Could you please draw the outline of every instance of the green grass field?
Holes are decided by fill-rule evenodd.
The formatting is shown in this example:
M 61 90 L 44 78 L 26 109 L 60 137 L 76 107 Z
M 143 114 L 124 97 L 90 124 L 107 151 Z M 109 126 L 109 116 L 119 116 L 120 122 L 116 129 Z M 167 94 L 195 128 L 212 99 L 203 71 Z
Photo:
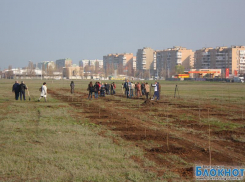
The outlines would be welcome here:
M 144 166 L 155 166 L 154 162 L 144 157 L 145 151 L 141 148 L 133 146 L 130 142 L 119 138 L 120 144 L 115 143 L 110 136 L 115 136 L 115 133 L 107 132 L 105 136 L 100 134 L 107 128 L 95 124 L 88 118 L 82 115 L 76 116 L 76 113 L 82 113 L 84 108 L 73 108 L 67 103 L 48 95 L 48 102 L 36 102 L 40 95 L 39 89 L 44 81 L 44 80 L 24 80 L 29 89 L 31 101 L 26 93 L 27 101 L 14 101 L 14 95 L 11 91 L 14 80 L 6 80 L 0 79 L 0 181 L 167 181 L 174 178 L 177 181 L 181 179 L 177 174 L 169 172 L 159 175 L 152 170 L 147 170 L 139 163 L 132 159 L 132 156 L 138 156 L 143 160 Z M 176 84 L 178 85 L 179 93 L 181 100 L 173 102 L 192 104 L 206 104 L 231 106 L 227 112 L 231 112 L 238 108 L 243 112 L 245 101 L 245 85 L 240 83 L 193 82 L 174 82 L 160 81 L 162 89 L 162 100 L 168 101 L 173 99 Z M 70 80 L 45 80 L 47 84 L 48 90 L 69 89 Z M 75 91 L 78 92 L 85 92 L 89 81 L 75 81 Z M 211 120 L 211 125 L 219 127 L 223 129 L 229 128 L 233 129 L 238 126 L 234 125 L 221 123 L 216 120 Z M 170 154 L 165 160 L 174 160 L 182 163 L 186 162 L 177 156 Z M 121 81 L 116 81 L 117 87 L 116 92 L 121 94 Z M 142 102 L 138 100 L 129 100 L 128 102 L 136 105 Z M 183 115 L 181 119 L 189 120 L 188 116 Z M 239 137 L 238 140 L 245 143 L 244 138 Z M 141 120 L 148 120 L 142 116 Z M 234 109 L 232 105 L 238 106 Z M 71 95 L 68 91 L 66 95 Z M 110 83 L 113 81 L 105 81 Z M 79 93 L 75 94 L 79 97 Z M 165 170 L 164 166 L 161 170 Z

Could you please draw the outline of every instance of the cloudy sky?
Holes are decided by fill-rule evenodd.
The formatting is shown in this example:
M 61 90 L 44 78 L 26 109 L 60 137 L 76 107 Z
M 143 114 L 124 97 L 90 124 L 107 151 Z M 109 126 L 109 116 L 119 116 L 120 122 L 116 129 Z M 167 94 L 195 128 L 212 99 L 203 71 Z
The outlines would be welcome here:
M 119 53 L 130 52 L 136 54 L 138 48 L 149 47 L 160 50 L 175 46 L 183 46 L 195 50 L 204 47 L 209 47 L 239 45 L 245 45 L 245 0 L 0 0 L 0 69 L 8 68 L 10 64 L 14 67 L 22 67 L 27 65 L 30 60 L 35 63 L 43 61 L 53 61 L 63 58 L 71 58 L 75 64 L 80 60 L 85 59 L 103 59 L 103 55 L 111 53 Z

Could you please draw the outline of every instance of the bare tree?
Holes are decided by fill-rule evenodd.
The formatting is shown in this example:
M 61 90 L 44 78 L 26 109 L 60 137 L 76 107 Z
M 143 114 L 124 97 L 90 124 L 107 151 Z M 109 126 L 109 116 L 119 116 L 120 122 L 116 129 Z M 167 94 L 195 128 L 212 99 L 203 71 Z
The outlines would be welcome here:
M 144 79 L 148 79 L 150 74 L 150 70 L 145 70 L 143 73 L 143 77 Z
M 12 65 L 9 65 L 8 68 L 8 70 L 12 70 Z
M 35 74 L 35 70 L 34 65 L 32 61 L 29 61 L 27 69 L 27 74 L 28 76 L 33 77 Z
M 99 62 L 97 60 L 95 63 L 95 72 L 94 70 L 95 74 L 98 74 L 100 70 L 99 66 Z

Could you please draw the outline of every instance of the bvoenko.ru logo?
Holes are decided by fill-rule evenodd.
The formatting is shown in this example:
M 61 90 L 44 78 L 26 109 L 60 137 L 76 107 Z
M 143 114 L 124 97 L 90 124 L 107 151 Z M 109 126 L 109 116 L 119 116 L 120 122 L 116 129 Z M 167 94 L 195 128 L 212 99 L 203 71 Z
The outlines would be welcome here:
M 245 168 L 238 167 L 222 166 L 211 166 L 202 165 L 198 166 L 195 166 L 194 176 L 196 179 L 197 180 L 243 180 L 244 178 L 244 174 Z

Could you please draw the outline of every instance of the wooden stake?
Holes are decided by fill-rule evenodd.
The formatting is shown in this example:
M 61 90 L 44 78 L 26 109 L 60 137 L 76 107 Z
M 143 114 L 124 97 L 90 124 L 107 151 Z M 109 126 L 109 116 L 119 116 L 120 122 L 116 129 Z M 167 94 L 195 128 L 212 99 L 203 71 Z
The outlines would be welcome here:
M 100 106 L 99 108 L 99 119 L 100 117 Z
M 145 139 L 146 137 L 146 127 L 145 129 Z
M 210 167 L 211 165 L 211 146 L 210 142 L 211 138 L 210 132 L 210 128 L 209 115 L 209 107 L 208 109 L 208 116 L 209 130 L 209 156 L 210 160 L 209 158 L 210 162 Z
M 199 109 L 199 123 L 200 121 L 200 107 Z
M 223 103 L 224 105 L 223 100 L 223 89 L 222 91 L 222 102 L 221 106 L 222 106 L 221 110 L 223 111 Z
M 169 141 L 169 136 L 168 135 L 169 135 L 168 122 L 168 113 L 167 115 L 167 148 L 169 151 L 169 142 L 168 139 Z

